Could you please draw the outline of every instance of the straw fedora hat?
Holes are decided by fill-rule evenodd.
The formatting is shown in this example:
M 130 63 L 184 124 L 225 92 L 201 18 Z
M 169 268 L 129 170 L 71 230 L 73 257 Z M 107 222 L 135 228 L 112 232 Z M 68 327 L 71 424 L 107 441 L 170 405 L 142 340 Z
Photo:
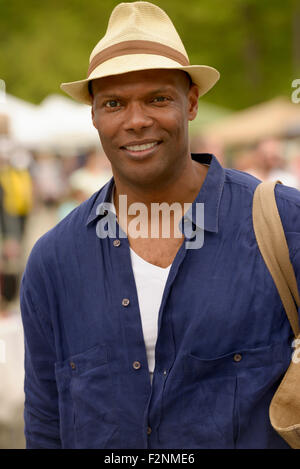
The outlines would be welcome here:
M 199 88 L 200 96 L 204 95 L 208 90 L 212 88 L 219 78 L 220 74 L 216 69 L 205 65 L 190 65 L 188 56 L 181 40 L 173 24 L 167 14 L 159 7 L 148 2 L 139 1 L 128 3 L 122 3 L 116 6 L 111 14 L 105 36 L 97 43 L 90 56 L 87 78 L 82 80 L 61 84 L 61 89 L 76 100 L 91 105 L 92 101 L 88 86 L 89 81 L 104 77 L 136 71 L 152 69 L 175 69 L 182 70 L 188 73 L 193 81 Z

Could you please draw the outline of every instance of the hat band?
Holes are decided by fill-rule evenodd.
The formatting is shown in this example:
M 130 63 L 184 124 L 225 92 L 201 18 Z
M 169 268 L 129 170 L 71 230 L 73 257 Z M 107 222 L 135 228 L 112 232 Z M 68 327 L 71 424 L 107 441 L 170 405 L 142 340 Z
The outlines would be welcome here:
M 150 54 L 163 56 L 175 61 L 184 66 L 189 66 L 190 64 L 185 55 L 170 47 L 163 44 L 152 41 L 134 40 L 129 41 L 124 41 L 113 45 L 96 54 L 90 63 L 88 70 L 88 77 L 99 65 L 108 60 L 119 56 L 133 54 Z

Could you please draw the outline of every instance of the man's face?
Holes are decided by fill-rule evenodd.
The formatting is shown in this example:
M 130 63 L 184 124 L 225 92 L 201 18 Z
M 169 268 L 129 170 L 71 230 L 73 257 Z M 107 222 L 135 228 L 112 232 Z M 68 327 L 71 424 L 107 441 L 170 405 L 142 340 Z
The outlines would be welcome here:
M 279 140 L 270 138 L 261 142 L 258 147 L 258 156 L 263 166 L 266 170 L 270 170 L 274 169 L 279 168 L 284 164 L 284 161 L 282 153 L 282 144 Z
M 174 179 L 181 172 L 189 157 L 188 121 L 196 117 L 198 106 L 198 89 L 196 85 L 191 86 L 188 77 L 184 72 L 176 70 L 148 70 L 128 73 L 99 79 L 93 82 L 93 98 L 92 114 L 93 124 L 98 131 L 103 148 L 112 166 L 114 176 L 126 184 L 156 187 L 163 181 Z

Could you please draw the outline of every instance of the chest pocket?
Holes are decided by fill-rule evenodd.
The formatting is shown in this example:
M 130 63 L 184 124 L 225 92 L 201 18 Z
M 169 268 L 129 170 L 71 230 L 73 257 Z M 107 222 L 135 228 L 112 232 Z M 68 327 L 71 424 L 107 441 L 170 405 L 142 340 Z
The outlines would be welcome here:
M 61 425 L 61 431 L 64 447 L 79 448 L 113 448 L 117 437 L 118 429 L 115 400 L 106 345 L 98 345 L 82 353 L 69 357 L 66 361 L 55 363 L 55 370 L 59 399 L 59 406 Z
M 186 382 L 184 398 L 184 424 L 194 440 L 193 447 L 214 448 L 232 448 L 237 447 L 239 438 L 249 431 L 253 433 L 253 426 L 255 421 L 260 422 L 259 426 L 268 425 L 264 432 L 268 434 L 271 430 L 267 414 L 270 401 L 288 364 L 288 347 L 280 343 L 267 346 L 237 351 L 218 357 L 210 359 L 204 359 L 189 353 L 185 358 L 184 369 L 184 378 Z M 262 440 L 262 445 L 266 444 Z

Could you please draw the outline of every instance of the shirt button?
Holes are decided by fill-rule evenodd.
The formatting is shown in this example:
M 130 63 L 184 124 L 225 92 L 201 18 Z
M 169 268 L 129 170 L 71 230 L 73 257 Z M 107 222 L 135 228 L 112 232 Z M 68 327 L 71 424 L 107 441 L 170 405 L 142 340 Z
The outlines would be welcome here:
M 167 370 L 164 370 L 163 373 L 164 376 L 168 375 L 167 374 Z
M 121 243 L 119 239 L 117 239 L 113 241 L 113 246 L 115 247 L 119 247 Z
M 235 362 L 240 362 L 242 359 L 242 355 L 240 354 L 235 354 L 233 358 Z
M 152 431 L 151 427 L 148 426 L 147 429 L 147 435 L 150 435 Z
M 122 300 L 122 305 L 124 306 L 128 306 L 130 302 L 129 299 L 125 298 Z
M 75 370 L 76 366 L 74 362 L 70 362 L 70 366 L 73 370 L 74 368 Z
M 141 368 L 141 363 L 138 361 L 134 361 L 132 366 L 133 366 L 134 369 L 137 370 Z

